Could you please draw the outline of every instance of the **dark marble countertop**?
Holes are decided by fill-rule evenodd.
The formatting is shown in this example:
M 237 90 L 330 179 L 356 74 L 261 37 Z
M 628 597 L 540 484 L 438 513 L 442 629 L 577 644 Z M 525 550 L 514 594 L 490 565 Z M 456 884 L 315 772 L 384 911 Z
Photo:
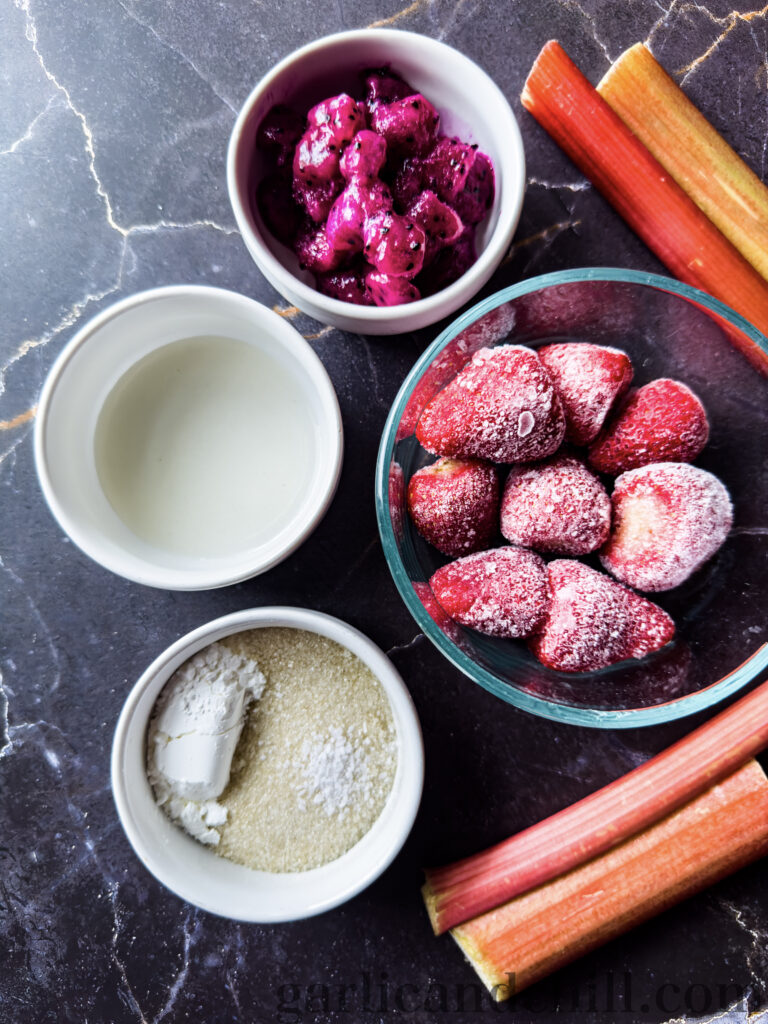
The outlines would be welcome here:
M 527 70 L 544 41 L 557 36 L 594 81 L 626 46 L 645 38 L 706 114 L 764 178 L 768 137 L 768 8 L 660 0 L 417 0 L 398 11 L 397 0 L 361 0 L 319 5 L 303 0 L 3 0 L 0 4 L 0 382 L 0 569 L 3 633 L 0 702 L 0 1022 L 205 1022 L 475 1020 L 483 1016 L 457 1009 L 456 989 L 477 979 L 450 938 L 433 939 L 420 899 L 421 865 L 472 852 L 545 816 L 630 769 L 691 725 L 625 732 L 589 731 L 531 718 L 489 695 L 453 669 L 417 631 L 389 577 L 376 530 L 372 490 L 378 439 L 390 404 L 406 372 L 436 330 L 383 339 L 352 336 L 295 315 L 292 320 L 321 356 L 339 394 L 348 445 L 342 480 L 332 508 L 312 539 L 279 568 L 242 585 L 205 593 L 167 593 L 127 583 L 92 563 L 61 533 L 43 502 L 34 473 L 31 434 L 38 392 L 52 361 L 80 324 L 115 300 L 145 287 L 197 281 L 235 289 L 280 309 L 287 305 L 257 272 L 235 228 L 225 188 L 225 149 L 236 110 L 273 62 L 314 37 L 347 27 L 390 24 L 441 38 L 465 51 L 493 75 L 518 112 L 527 150 L 529 186 L 513 249 L 485 292 L 538 273 L 582 265 L 614 265 L 657 271 L 663 269 L 520 107 L 518 96 Z M 107 774 L 113 729 L 127 691 L 149 661 L 183 632 L 222 613 L 269 602 L 302 605 L 333 613 L 360 628 L 388 653 L 412 690 L 426 734 L 427 780 L 420 815 L 402 854 L 380 880 L 346 906 L 312 920 L 274 927 L 235 924 L 193 909 L 162 888 L 136 859 L 118 823 Z M 503 1011 L 522 1021 L 665 1021 L 682 1017 L 738 1021 L 768 1004 L 768 898 L 764 865 L 755 865 L 557 974 Z M 417 1003 L 445 985 L 448 1008 L 398 1009 L 396 993 L 405 984 Z M 339 985 L 358 986 L 346 1012 L 334 1011 Z

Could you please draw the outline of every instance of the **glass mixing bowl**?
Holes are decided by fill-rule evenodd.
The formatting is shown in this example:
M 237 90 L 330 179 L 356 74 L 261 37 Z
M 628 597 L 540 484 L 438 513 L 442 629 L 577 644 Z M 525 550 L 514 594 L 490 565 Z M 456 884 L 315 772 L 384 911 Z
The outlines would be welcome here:
M 376 485 L 377 516 L 384 552 L 398 590 L 422 631 L 455 666 L 499 698 L 535 714 L 564 722 L 607 728 L 642 726 L 664 722 L 707 708 L 755 680 L 768 664 L 766 579 L 768 575 L 768 454 L 768 382 L 730 341 L 729 336 L 759 356 L 768 355 L 768 341 L 735 312 L 700 291 L 659 275 L 600 268 L 554 273 L 530 279 L 496 293 L 462 315 L 435 340 L 410 371 L 390 411 L 379 450 Z M 419 445 L 413 433 L 422 409 L 479 348 L 511 341 L 533 347 L 566 339 L 622 347 L 633 361 L 636 386 L 662 376 L 681 380 L 699 394 L 709 414 L 712 436 L 696 464 L 718 475 L 730 490 L 735 510 L 734 526 L 721 550 L 682 586 L 650 597 L 671 614 L 678 628 L 674 643 L 640 661 L 632 660 L 592 673 L 560 673 L 540 665 L 522 641 L 496 639 L 453 623 L 436 603 L 427 582 L 447 559 L 420 537 L 411 523 L 404 503 L 408 481 L 414 472 L 435 459 Z

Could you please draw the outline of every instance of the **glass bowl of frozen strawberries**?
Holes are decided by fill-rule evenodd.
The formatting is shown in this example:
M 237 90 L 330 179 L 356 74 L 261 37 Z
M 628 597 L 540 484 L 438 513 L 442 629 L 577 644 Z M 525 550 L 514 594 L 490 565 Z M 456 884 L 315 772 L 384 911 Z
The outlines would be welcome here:
M 365 334 L 394 334 L 423 327 L 451 315 L 484 285 L 506 254 L 519 218 L 525 184 L 524 149 L 515 117 L 501 90 L 477 64 L 447 44 L 415 33 L 382 28 L 346 32 L 322 38 L 288 55 L 259 82 L 241 109 L 228 146 L 227 186 L 238 226 L 251 255 L 271 284 L 293 305 L 324 323 Z
M 424 353 L 402 386 L 384 429 L 377 468 L 377 513 L 385 555 L 401 596 L 426 636 L 464 673 L 502 699 L 544 717 L 596 727 L 631 727 L 667 721 L 707 708 L 752 681 L 767 667 L 768 463 L 764 454 L 768 412 L 768 342 L 732 310 L 701 292 L 667 278 L 624 270 L 592 269 L 560 272 L 525 281 L 489 297 L 455 321 Z

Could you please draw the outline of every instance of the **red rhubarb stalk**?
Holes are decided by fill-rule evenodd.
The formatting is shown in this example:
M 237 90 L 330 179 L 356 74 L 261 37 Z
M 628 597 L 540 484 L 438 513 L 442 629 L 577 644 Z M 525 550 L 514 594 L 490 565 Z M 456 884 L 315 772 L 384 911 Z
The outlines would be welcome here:
M 738 768 L 768 745 L 768 681 L 655 757 L 609 785 L 552 816 L 485 851 L 442 868 L 428 870 L 424 896 L 435 933 L 441 933 L 550 880 L 604 852 L 659 820 Z
M 597 92 L 555 40 L 545 44 L 528 77 L 521 98 L 523 104 L 677 278 L 710 294 L 734 309 L 764 334 L 768 336 L 768 283 L 705 215 Z M 739 331 L 729 331 L 729 339 L 763 372 L 768 372 L 768 356 L 752 341 Z
M 501 1001 L 590 950 L 749 863 L 768 852 L 768 781 L 758 763 L 750 761 L 722 782 L 623 844 L 561 877 L 515 899 L 451 931 L 495 999 Z

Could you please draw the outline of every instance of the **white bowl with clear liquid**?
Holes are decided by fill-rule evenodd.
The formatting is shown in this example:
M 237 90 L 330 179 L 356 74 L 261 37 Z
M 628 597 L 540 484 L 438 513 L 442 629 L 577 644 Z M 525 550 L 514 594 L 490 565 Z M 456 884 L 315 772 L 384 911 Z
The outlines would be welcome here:
M 75 334 L 55 363 L 42 390 L 35 427 L 35 458 L 42 491 L 58 523 L 83 552 L 108 569 L 135 582 L 172 590 L 196 590 L 226 586 L 265 571 L 292 553 L 318 524 L 333 497 L 340 473 L 343 445 L 341 417 L 333 385 L 315 352 L 289 323 L 252 299 L 233 292 L 202 286 L 173 286 L 139 293 L 108 308 Z

